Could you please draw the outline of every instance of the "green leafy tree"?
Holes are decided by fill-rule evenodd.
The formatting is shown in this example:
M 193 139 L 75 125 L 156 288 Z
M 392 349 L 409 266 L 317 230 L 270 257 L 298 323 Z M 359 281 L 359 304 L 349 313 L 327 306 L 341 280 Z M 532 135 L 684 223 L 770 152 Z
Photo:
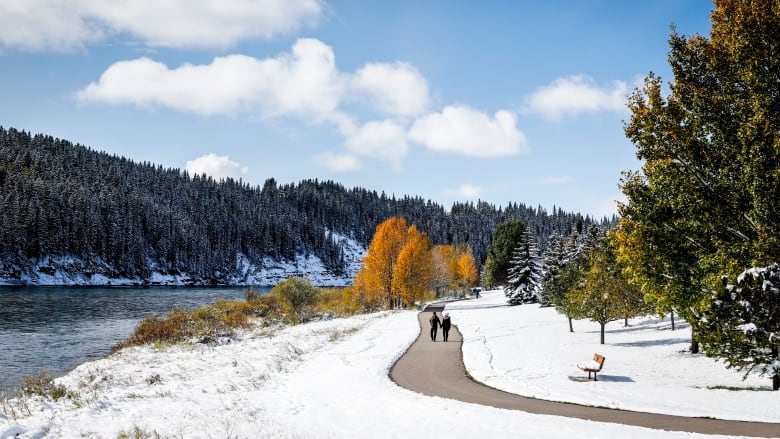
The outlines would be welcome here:
M 632 259 L 627 263 L 646 293 L 656 296 L 661 306 L 676 310 L 699 331 L 707 328 L 696 324 L 697 310 L 710 306 L 711 292 L 718 289 L 721 275 L 732 276 L 751 266 L 768 266 L 780 260 L 780 210 L 776 207 L 780 194 L 780 63 L 780 8 L 775 0 L 717 0 L 711 16 L 712 28 L 709 39 L 702 36 L 685 37 L 671 31 L 669 60 L 674 77 L 668 97 L 662 95 L 663 85 L 660 78 L 651 73 L 646 79 L 642 90 L 636 90 L 629 99 L 631 118 L 625 127 L 626 135 L 636 145 L 638 157 L 644 161 L 642 172 L 624 174 L 622 188 L 628 202 L 620 208 L 621 216 L 631 231 L 630 250 L 620 252 Z
M 589 263 L 581 282 L 574 286 L 567 294 L 567 301 L 579 304 L 574 315 L 599 323 L 600 327 L 600 343 L 605 344 L 605 327 L 610 322 L 622 319 L 627 319 L 643 313 L 646 309 L 639 288 L 631 285 L 623 274 L 622 268 L 617 261 L 614 244 L 608 239 L 604 239 L 599 246 L 588 252 Z
M 481 284 L 487 287 L 491 287 L 495 285 L 493 278 L 494 267 L 495 263 L 493 258 L 489 253 L 484 263 L 480 275 Z
M 780 346 L 780 265 L 776 264 L 768 267 L 748 270 L 738 277 L 736 285 L 727 284 L 727 279 L 723 278 L 724 286 L 714 294 L 708 306 L 699 313 L 695 321 L 707 356 L 723 358 L 728 367 L 745 372 L 745 378 L 751 372 L 756 370 L 772 379 L 774 390 L 780 390 L 780 357 L 778 353 Z

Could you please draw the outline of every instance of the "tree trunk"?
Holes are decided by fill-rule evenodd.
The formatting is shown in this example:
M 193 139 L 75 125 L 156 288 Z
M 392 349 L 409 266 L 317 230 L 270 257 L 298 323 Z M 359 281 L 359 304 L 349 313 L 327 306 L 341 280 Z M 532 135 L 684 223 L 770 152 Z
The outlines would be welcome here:
M 624 327 L 628 327 L 629 325 L 628 321 L 628 317 L 624 317 Z
M 574 332 L 573 327 L 573 321 L 572 317 L 568 316 L 569 328 L 570 332 L 572 333 Z
M 605 344 L 605 323 L 600 322 L 601 329 L 600 332 L 600 344 Z
M 672 310 L 670 314 L 671 318 L 671 328 L 673 332 L 675 329 L 675 317 L 674 310 Z
M 699 352 L 699 343 L 697 339 L 694 331 L 692 327 L 691 332 L 691 339 L 690 352 L 693 354 L 698 354 Z
M 772 378 L 773 386 L 773 390 L 776 391 L 780 390 L 780 371 L 776 371 L 775 375 Z M 772 357 L 776 360 L 778 360 L 779 354 L 779 350 L 777 346 L 776 346 L 772 348 Z

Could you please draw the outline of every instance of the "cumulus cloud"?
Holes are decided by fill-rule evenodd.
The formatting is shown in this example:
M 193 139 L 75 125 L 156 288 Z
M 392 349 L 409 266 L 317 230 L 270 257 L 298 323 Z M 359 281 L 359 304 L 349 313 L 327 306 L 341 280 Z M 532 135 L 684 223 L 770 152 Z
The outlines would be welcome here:
M 441 112 L 427 115 L 416 120 L 410 129 L 409 134 L 410 139 L 433 150 L 482 158 L 506 156 L 527 152 L 528 148 L 526 137 L 516 126 L 516 117 L 513 113 L 502 110 L 496 112 L 492 118 L 487 114 L 468 107 L 460 106 L 446 106 Z
M 481 188 L 477 186 L 467 183 L 466 183 L 454 189 L 445 189 L 444 192 L 445 197 L 451 198 L 468 199 L 477 199 L 481 192 Z
M 243 55 L 233 55 L 215 58 L 209 65 L 185 64 L 172 70 L 163 64 L 145 57 L 113 64 L 101 76 L 97 82 L 93 82 L 77 93 L 77 99 L 86 102 L 105 102 L 115 104 L 160 105 L 204 115 L 231 113 L 256 110 L 266 116 L 290 115 L 323 117 L 335 111 L 341 100 L 343 92 L 343 82 L 335 66 L 335 58 L 331 48 L 316 39 L 301 39 L 296 42 L 291 53 L 262 60 Z
M 150 46 L 181 48 L 228 47 L 244 40 L 260 38 L 269 39 L 281 34 L 289 34 L 303 27 L 316 25 L 322 17 L 324 9 L 322 0 L 72 0 L 65 2 L 57 0 L 0 1 L 0 45 L 37 50 L 68 50 L 103 40 L 112 35 L 125 34 Z
M 24 1 L 0 1 L 0 46 L 28 49 L 53 49 L 59 51 L 64 51 L 103 39 L 105 35 L 104 27 L 92 21 L 85 20 L 74 8 L 72 4 L 56 0 L 28 0 Z
M 357 99 L 365 100 L 381 113 L 403 116 L 414 116 L 425 112 L 429 105 L 429 90 L 427 81 L 415 67 L 406 63 L 397 62 L 392 64 L 380 63 L 368 63 L 353 74 L 351 85 Z
M 347 171 L 361 167 L 360 158 L 367 157 L 385 161 L 398 171 L 412 141 L 434 150 L 476 157 L 498 157 L 527 152 L 528 148 L 525 136 L 517 127 L 516 114 L 503 110 L 490 115 L 463 105 L 447 106 L 442 111 L 411 119 L 425 112 L 430 104 L 428 84 L 423 75 L 412 66 L 404 63 L 368 64 L 351 73 L 337 70 L 333 49 L 317 39 L 298 39 L 289 52 L 262 59 L 241 55 L 217 57 L 207 64 L 184 64 L 173 68 L 147 57 L 117 62 L 107 68 L 100 77 L 77 92 L 76 99 L 83 103 L 125 104 L 152 107 L 165 107 L 206 116 L 228 114 L 248 114 L 268 118 L 284 117 L 315 124 L 331 123 L 344 138 L 345 154 L 315 156 L 327 169 Z M 382 114 L 386 119 L 361 123 L 354 108 L 345 109 L 346 103 L 361 103 Z
M 401 161 L 408 151 L 408 146 L 405 127 L 393 120 L 385 120 L 381 121 L 370 121 L 357 128 L 351 133 L 347 134 L 346 145 L 349 150 L 359 155 L 378 158 L 388 162 L 392 165 L 394 169 L 399 170 L 401 165 Z
M 206 174 L 217 180 L 224 179 L 229 177 L 237 180 L 247 173 L 248 168 L 240 165 L 236 162 L 231 160 L 228 155 L 222 156 L 211 153 L 192 160 L 187 161 L 185 168 L 190 175 L 199 175 Z
M 359 158 L 354 155 L 346 153 L 341 154 L 330 152 L 324 152 L 316 155 L 314 158 L 315 163 L 324 168 L 332 172 L 343 172 L 356 171 L 362 169 L 362 164 L 359 159 Z
M 610 112 L 621 112 L 626 111 L 627 93 L 627 84 L 621 81 L 613 81 L 610 87 L 599 87 L 593 79 L 582 75 L 578 75 L 556 79 L 549 85 L 537 89 L 528 100 L 527 107 L 530 112 L 537 113 L 550 120 L 559 120 L 567 116 L 571 116 L 583 113 Z

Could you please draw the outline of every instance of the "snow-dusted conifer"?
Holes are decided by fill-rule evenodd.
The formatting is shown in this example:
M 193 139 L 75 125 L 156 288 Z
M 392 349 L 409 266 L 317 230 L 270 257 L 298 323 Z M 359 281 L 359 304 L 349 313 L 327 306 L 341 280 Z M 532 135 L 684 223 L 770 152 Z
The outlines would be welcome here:
M 504 292 L 508 298 L 508 303 L 514 305 L 531 302 L 538 302 L 538 289 L 541 278 L 541 268 L 539 260 L 537 245 L 527 229 L 513 251 L 507 278 L 507 286 Z
M 780 390 L 780 356 L 778 351 L 780 347 L 780 265 L 774 264 L 767 267 L 749 269 L 738 276 L 736 285 L 728 284 L 725 277 L 723 288 L 713 294 L 708 307 L 696 315 L 695 326 L 707 356 L 724 359 L 727 366 L 745 372 L 745 377 L 754 370 L 771 378 L 773 382 L 773 390 Z

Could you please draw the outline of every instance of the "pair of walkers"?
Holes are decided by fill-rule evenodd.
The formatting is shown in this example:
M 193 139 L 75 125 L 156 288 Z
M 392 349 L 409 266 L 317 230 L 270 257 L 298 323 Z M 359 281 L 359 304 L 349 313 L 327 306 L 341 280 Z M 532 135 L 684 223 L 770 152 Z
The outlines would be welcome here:
M 449 313 L 443 313 L 443 319 L 440 320 L 435 311 L 433 313 L 429 320 L 431 327 L 430 334 L 431 340 L 435 342 L 437 337 L 438 328 L 439 326 L 442 328 L 443 336 L 443 341 L 446 342 L 448 341 L 448 336 L 451 324 Z

